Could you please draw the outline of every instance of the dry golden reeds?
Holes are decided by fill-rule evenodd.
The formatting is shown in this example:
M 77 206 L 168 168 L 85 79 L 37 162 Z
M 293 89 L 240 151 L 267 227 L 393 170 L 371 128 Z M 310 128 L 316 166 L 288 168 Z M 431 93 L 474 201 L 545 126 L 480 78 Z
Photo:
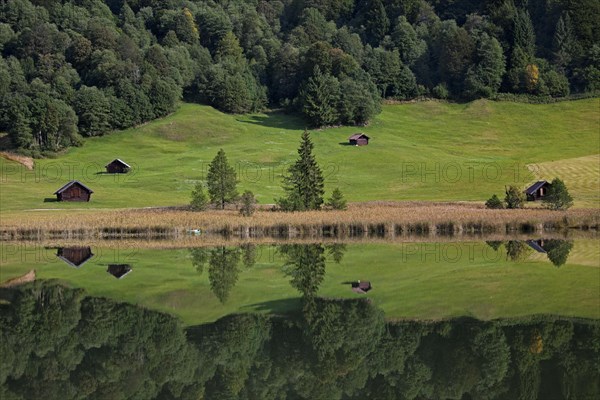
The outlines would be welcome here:
M 383 202 L 351 204 L 347 211 L 313 211 L 288 213 L 260 210 L 250 217 L 244 217 L 234 210 L 197 212 L 167 209 L 139 209 L 96 211 L 92 213 L 70 213 L 66 210 L 32 214 L 26 218 L 15 216 L 4 217 L 0 226 L 0 234 L 3 240 L 44 239 L 137 238 L 185 237 L 193 230 L 199 230 L 206 235 L 235 236 L 241 238 L 255 237 L 290 238 L 330 237 L 334 238 L 361 237 L 388 237 L 418 235 L 430 236 L 447 235 L 466 235 L 555 232 L 568 229 L 597 230 L 600 224 L 600 209 L 577 209 L 559 212 L 542 209 L 494 210 L 466 203 L 434 203 L 412 202 L 403 203 Z

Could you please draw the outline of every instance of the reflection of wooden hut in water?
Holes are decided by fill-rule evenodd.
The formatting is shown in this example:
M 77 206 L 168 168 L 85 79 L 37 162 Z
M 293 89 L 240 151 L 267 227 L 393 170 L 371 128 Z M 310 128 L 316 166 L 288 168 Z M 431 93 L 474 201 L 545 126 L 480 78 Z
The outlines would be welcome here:
M 360 281 L 360 280 L 356 282 L 352 282 L 352 290 L 357 293 L 362 294 L 364 294 L 373 288 L 369 281 Z
M 544 240 L 542 239 L 538 239 L 540 240 L 527 240 L 526 242 L 531 248 L 540 253 L 547 253 L 547 251 L 543 248 L 544 244 Z
M 108 267 L 107 272 L 114 276 L 115 278 L 120 279 L 129 274 L 132 270 L 131 266 L 128 264 L 109 264 Z
M 90 247 L 87 247 L 66 247 L 58 248 L 57 253 L 57 257 L 64 261 L 68 264 L 75 268 L 79 268 L 94 256 Z

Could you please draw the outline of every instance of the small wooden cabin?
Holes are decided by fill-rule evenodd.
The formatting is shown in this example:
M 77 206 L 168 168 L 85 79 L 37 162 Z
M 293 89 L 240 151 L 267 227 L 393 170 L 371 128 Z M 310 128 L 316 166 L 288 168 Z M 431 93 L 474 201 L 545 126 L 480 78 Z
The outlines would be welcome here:
M 359 146 L 368 145 L 369 141 L 370 138 L 366 135 L 362 133 L 358 133 L 349 137 L 349 143 L 350 145 Z
M 57 257 L 65 262 L 71 266 L 75 268 L 79 268 L 92 258 L 94 255 L 90 247 L 63 247 L 57 249 Z
M 543 181 L 538 181 L 534 184 L 527 188 L 525 191 L 526 196 L 528 201 L 534 201 L 542 199 L 546 196 L 548 190 L 551 186 L 549 182 L 542 180 Z
M 105 166 L 107 173 L 126 173 L 130 171 L 131 166 L 126 163 L 120 159 L 115 159 Z
M 63 186 L 54 193 L 57 197 L 57 201 L 84 201 L 88 202 L 90 199 L 93 191 L 82 183 L 76 180 L 73 180 Z
M 131 266 L 128 264 L 109 264 L 108 267 L 107 272 L 114 276 L 115 278 L 120 279 L 129 274 L 132 270 Z

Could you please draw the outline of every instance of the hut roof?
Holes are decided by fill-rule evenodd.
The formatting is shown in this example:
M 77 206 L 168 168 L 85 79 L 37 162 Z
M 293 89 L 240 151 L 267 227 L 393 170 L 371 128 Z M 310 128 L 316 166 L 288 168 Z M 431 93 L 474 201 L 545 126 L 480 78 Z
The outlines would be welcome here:
M 131 168 L 131 166 L 122 160 L 120 159 L 115 159 L 105 166 L 106 167 L 107 167 L 111 164 L 116 163 L 123 165 L 124 167 Z
M 371 139 L 368 136 L 362 133 L 356 133 L 358 134 L 354 134 L 348 138 L 350 139 L 348 140 L 356 140 L 362 138 Z
M 530 195 L 535 193 L 538 189 L 547 184 L 548 184 L 548 182 L 544 180 L 540 180 L 542 181 L 538 181 L 526 189 L 525 193 Z
M 547 252 L 537 241 L 533 240 L 527 240 L 526 242 L 531 248 L 540 253 L 547 253 Z
M 54 194 L 60 194 L 72 186 L 76 184 L 82 187 L 90 193 L 93 193 L 93 191 L 88 187 L 79 181 L 78 180 L 74 180 L 69 182 L 56 191 Z

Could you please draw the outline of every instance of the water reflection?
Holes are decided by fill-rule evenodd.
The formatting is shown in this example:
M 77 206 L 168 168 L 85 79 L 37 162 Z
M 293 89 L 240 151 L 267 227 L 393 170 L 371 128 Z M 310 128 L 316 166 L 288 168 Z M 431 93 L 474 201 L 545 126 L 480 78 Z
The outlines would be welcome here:
M 506 259 L 515 262 L 521 262 L 526 260 L 534 252 L 545 254 L 551 263 L 557 267 L 564 265 L 567 261 L 570 253 L 573 247 L 573 241 L 569 240 L 555 239 L 541 239 L 524 241 L 520 240 L 498 241 L 486 241 L 486 244 L 491 247 L 494 251 L 498 251 L 504 243 L 506 251 Z
M 57 249 L 57 257 L 65 262 L 69 265 L 75 268 L 79 268 L 91 259 L 94 255 L 92 252 L 91 247 L 87 246 L 83 247 L 61 247 Z
M 600 394 L 600 379 L 598 375 L 600 324 L 598 320 L 574 319 L 544 316 L 504 320 L 482 321 L 466 318 L 434 322 L 405 321 L 385 322 L 383 312 L 366 300 L 329 300 L 313 297 L 310 308 L 292 318 L 250 314 L 230 315 L 213 323 L 184 329 L 177 319 L 166 314 L 102 298 L 87 297 L 82 290 L 66 288 L 52 282 L 35 282 L 12 290 L 11 302 L 0 305 L 1 362 L 0 377 L 0 398 L 23 398 L 98 399 L 102 398 L 175 399 L 272 399 L 295 398 L 334 399 L 473 399 L 596 399 Z

